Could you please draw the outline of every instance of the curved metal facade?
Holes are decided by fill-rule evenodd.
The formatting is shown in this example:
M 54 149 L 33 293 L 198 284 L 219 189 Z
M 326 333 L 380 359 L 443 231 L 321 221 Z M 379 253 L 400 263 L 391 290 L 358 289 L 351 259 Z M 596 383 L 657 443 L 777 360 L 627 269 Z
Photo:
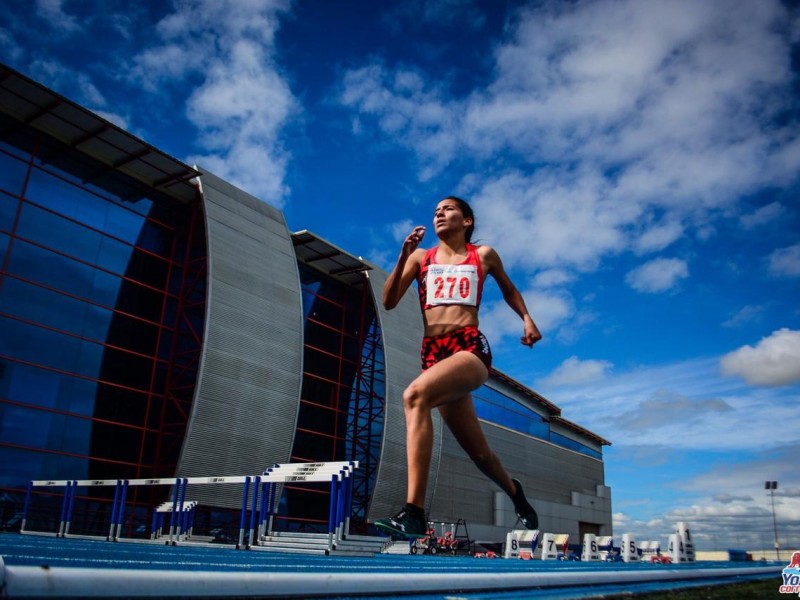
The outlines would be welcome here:
M 275 462 L 288 462 L 293 440 L 302 380 L 302 307 L 297 264 L 290 236 L 282 213 L 203 170 L 201 184 L 208 242 L 208 286 L 206 332 L 195 398 L 177 471 L 178 476 L 257 474 Z M 203 490 L 192 491 L 193 498 L 208 504 L 235 508 L 241 504 L 241 492 L 226 485 L 216 489 L 206 486 Z

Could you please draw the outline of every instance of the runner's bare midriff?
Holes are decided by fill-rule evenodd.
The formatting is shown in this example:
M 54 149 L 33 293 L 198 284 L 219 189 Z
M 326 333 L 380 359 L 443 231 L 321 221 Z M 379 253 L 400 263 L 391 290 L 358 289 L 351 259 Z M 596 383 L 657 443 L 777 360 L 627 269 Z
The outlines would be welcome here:
M 478 310 L 474 307 L 470 307 L 451 305 L 453 306 L 440 306 L 429 308 L 423 312 L 424 328 L 424 335 L 429 337 L 443 335 L 467 326 L 478 326 Z

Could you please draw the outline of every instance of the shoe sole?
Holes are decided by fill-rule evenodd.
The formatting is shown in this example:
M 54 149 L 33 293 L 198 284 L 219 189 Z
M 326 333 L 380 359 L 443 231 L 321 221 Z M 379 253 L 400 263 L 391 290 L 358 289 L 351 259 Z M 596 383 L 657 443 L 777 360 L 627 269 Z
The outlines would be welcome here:
M 390 534 L 390 537 L 394 540 L 403 540 L 420 539 L 426 537 L 427 533 L 411 534 L 407 533 L 395 528 L 388 524 L 376 522 L 375 524 L 376 528 Z

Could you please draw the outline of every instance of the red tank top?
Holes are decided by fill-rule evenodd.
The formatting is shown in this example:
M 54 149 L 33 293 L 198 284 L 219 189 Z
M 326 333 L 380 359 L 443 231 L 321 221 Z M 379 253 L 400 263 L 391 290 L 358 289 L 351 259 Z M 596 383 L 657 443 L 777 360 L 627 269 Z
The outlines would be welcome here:
M 456 265 L 439 264 L 435 262 L 438 246 L 427 250 L 423 258 L 417 280 L 420 303 L 423 310 L 427 310 L 435 306 L 446 305 L 459 305 L 479 307 L 481 299 L 484 277 L 476 245 L 466 244 L 467 252 L 467 257 L 465 261 Z

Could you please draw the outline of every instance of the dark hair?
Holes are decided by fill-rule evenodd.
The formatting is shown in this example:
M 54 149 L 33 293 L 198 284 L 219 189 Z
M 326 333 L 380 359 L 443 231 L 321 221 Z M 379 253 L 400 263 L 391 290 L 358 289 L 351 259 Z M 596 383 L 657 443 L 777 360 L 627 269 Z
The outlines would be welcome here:
M 451 200 L 455 201 L 462 213 L 463 217 L 472 219 L 472 223 L 465 231 L 465 239 L 467 243 L 471 243 L 471 239 L 475 226 L 475 218 L 473 210 L 465 200 L 455 196 L 448 196 L 442 200 Z

